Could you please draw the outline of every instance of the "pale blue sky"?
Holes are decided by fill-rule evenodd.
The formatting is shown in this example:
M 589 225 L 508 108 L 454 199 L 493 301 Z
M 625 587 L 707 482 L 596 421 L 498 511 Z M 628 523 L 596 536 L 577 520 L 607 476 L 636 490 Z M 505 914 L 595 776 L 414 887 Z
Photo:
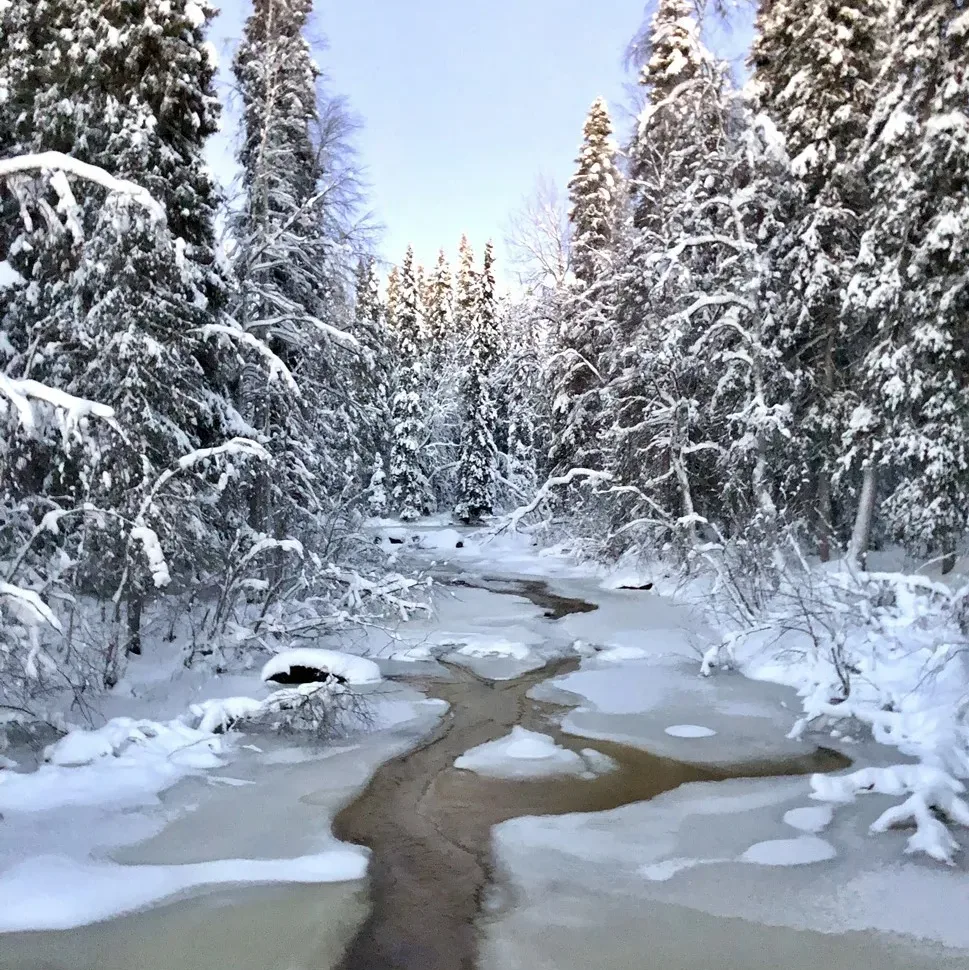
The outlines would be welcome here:
M 345 94 L 364 124 L 357 143 L 368 171 L 375 214 L 385 227 L 381 253 L 396 262 L 411 241 L 421 261 L 431 263 L 441 245 L 453 253 L 464 230 L 478 252 L 491 237 L 501 249 L 504 224 L 543 173 L 564 187 L 581 141 L 582 122 L 592 101 L 601 94 L 610 102 L 623 141 L 628 131 L 622 51 L 643 20 L 645 0 L 381 0 L 355 0 L 351 3 L 317 2 L 317 26 L 329 38 L 329 49 L 317 55 L 334 91 Z M 213 39 L 227 68 L 248 7 L 246 0 L 224 0 Z M 733 55 L 744 46 L 747 30 L 739 30 L 722 46 L 722 53 Z M 225 139 L 214 151 L 220 173 L 229 171 L 231 152 Z

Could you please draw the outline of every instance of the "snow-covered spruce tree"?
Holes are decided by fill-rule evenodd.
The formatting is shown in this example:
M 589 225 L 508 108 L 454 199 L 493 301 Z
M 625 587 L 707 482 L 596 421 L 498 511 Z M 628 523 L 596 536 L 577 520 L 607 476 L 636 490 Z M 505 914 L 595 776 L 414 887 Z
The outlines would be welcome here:
M 429 277 L 425 295 L 426 342 L 424 346 L 426 375 L 424 401 L 428 438 L 429 476 L 438 508 L 453 506 L 454 501 L 454 471 L 457 464 L 462 417 L 460 390 L 463 356 L 459 351 L 461 345 L 455 332 L 454 287 L 449 265 L 442 249 L 435 267 Z
M 452 276 L 443 248 L 439 254 L 437 262 L 428 279 L 424 298 L 425 318 L 429 344 L 429 354 L 432 359 L 439 360 L 445 355 L 453 334 L 454 291 Z
M 583 129 L 584 138 L 575 173 L 569 184 L 572 267 L 575 281 L 566 299 L 565 315 L 552 363 L 553 401 L 553 436 L 550 466 L 560 475 L 574 468 L 604 469 L 602 434 L 605 425 L 602 372 L 603 355 L 612 337 L 615 314 L 615 253 L 622 222 L 622 178 L 616 163 L 618 148 L 612 137 L 612 124 L 605 101 L 600 98 L 593 103 Z
M 703 295 L 701 277 L 708 269 L 706 255 L 687 243 L 711 231 L 709 204 L 723 189 L 725 118 L 723 95 L 725 72 L 701 43 L 699 27 L 689 0 L 661 0 L 651 23 L 650 56 L 640 75 L 648 98 L 629 149 L 631 226 L 619 277 L 619 335 L 615 352 L 606 363 L 615 424 L 612 433 L 616 551 L 647 536 L 688 549 L 695 546 L 703 519 L 697 497 L 716 483 L 716 436 L 707 405 L 716 391 L 706 356 L 693 349 L 718 309 L 713 300 L 687 315 L 680 313 Z
M 401 283 L 399 266 L 391 266 L 387 280 L 385 304 L 387 324 L 392 333 L 396 333 L 397 320 L 400 304 L 400 289 Z
M 478 295 L 474 253 L 466 235 L 462 235 L 459 247 L 459 265 L 456 283 L 454 310 L 454 327 L 458 343 L 463 349 L 469 337 L 476 318 Z
M 339 350 L 339 322 L 332 320 L 333 284 L 329 242 L 325 230 L 323 178 L 313 132 L 319 115 L 316 85 L 318 75 L 304 32 L 312 7 L 312 0 L 256 0 L 234 66 L 243 102 L 244 137 L 240 155 L 246 201 L 236 221 L 235 269 L 240 291 L 236 316 L 245 335 L 256 340 L 274 356 L 269 374 L 259 354 L 247 362 L 239 381 L 240 412 L 266 441 L 277 462 L 277 473 L 262 472 L 246 485 L 249 527 L 280 540 L 292 531 L 306 541 L 314 527 L 326 528 L 333 501 L 357 477 L 360 460 L 355 451 L 355 436 L 345 402 L 350 363 Z M 321 410 L 330 412 L 323 427 L 317 419 Z
M 358 268 L 355 319 L 353 332 L 360 345 L 355 384 L 357 398 L 363 418 L 360 441 L 360 452 L 370 460 L 372 470 L 368 490 L 368 508 L 374 514 L 384 514 L 387 508 L 386 476 L 389 453 L 390 405 L 392 374 L 392 350 L 380 294 L 380 285 L 374 259 L 362 260 Z
M 424 463 L 424 448 L 427 435 L 422 395 L 424 390 L 425 370 L 421 338 L 422 328 L 419 298 L 417 291 L 413 250 L 409 247 L 399 273 L 399 294 L 394 333 L 397 343 L 397 382 L 392 404 L 390 465 L 389 476 L 392 509 L 406 522 L 416 519 L 429 512 L 429 489 Z
M 877 469 L 883 501 L 879 505 L 886 529 L 916 555 L 951 554 L 966 530 L 969 505 L 969 344 L 966 323 L 969 316 L 969 13 L 961 0 L 912 0 L 898 5 L 890 31 L 892 42 L 878 83 L 879 95 L 864 154 L 864 169 L 874 195 L 851 292 L 854 304 L 867 316 L 870 343 L 858 366 L 860 401 L 849 428 L 847 461 L 864 462 L 867 473 L 850 553 L 863 555 L 877 501 L 874 478 Z
M 797 376 L 797 454 L 792 456 L 790 480 L 791 501 L 812 521 L 822 559 L 829 558 L 832 540 L 846 540 L 845 527 L 854 511 L 834 495 L 843 437 L 851 423 L 850 416 L 856 402 L 853 363 L 865 347 L 857 347 L 861 329 L 857 311 L 844 302 L 869 204 L 869 194 L 859 164 L 865 131 L 876 101 L 875 80 L 881 65 L 887 33 L 888 0 L 845 0 L 837 4 L 776 0 L 761 5 L 750 62 L 754 80 L 753 91 L 757 109 L 769 115 L 784 136 L 800 188 L 800 203 L 791 219 L 789 251 L 778 256 L 784 263 L 783 305 L 778 306 L 786 363 Z
M 458 472 L 456 515 L 463 522 L 476 522 L 494 511 L 499 454 L 494 440 L 498 421 L 494 391 L 494 374 L 499 361 L 500 337 L 495 289 L 493 245 L 489 243 L 485 249 L 482 271 L 476 283 L 477 299 L 468 345 L 468 362 L 462 388 L 462 400 L 464 411 Z
M 189 577 L 219 559 L 223 518 L 212 502 L 185 501 L 200 484 L 190 473 L 171 479 L 165 493 L 154 494 L 155 482 L 187 452 L 222 441 L 234 418 L 201 330 L 219 314 L 226 290 L 215 260 L 214 220 L 217 198 L 202 156 L 204 139 L 217 128 L 218 105 L 212 93 L 214 70 L 204 40 L 206 14 L 196 2 L 110 2 L 94 5 L 35 5 L 33 27 L 41 62 L 50 66 L 52 83 L 41 86 L 21 122 L 20 145 L 34 151 L 62 148 L 119 176 L 138 180 L 163 206 L 168 221 L 161 225 L 127 200 L 106 196 L 99 186 L 77 187 L 74 228 L 32 247 L 27 237 L 13 247 L 26 258 L 20 272 L 37 285 L 8 309 L 5 324 L 14 351 L 6 368 L 12 376 L 36 378 L 79 397 L 112 405 L 126 434 L 110 438 L 100 451 L 100 464 L 59 462 L 44 480 L 21 484 L 25 491 L 64 504 L 88 503 L 112 514 L 86 520 L 82 559 L 76 573 L 82 588 L 127 602 L 131 645 L 137 645 L 143 600 L 158 580 L 128 537 L 109 525 L 133 522 L 162 536 L 168 564 Z M 42 213 L 48 202 L 38 194 L 34 211 Z M 73 109 L 50 111 L 50 98 Z
M 496 373 L 495 383 L 503 400 L 507 402 L 505 446 L 501 459 L 506 485 L 512 492 L 510 499 L 514 506 L 530 500 L 537 488 L 539 474 L 547 475 L 545 454 L 540 455 L 540 449 L 547 439 L 542 439 L 542 430 L 548 427 L 547 405 L 550 399 L 544 383 L 545 373 L 543 363 L 547 358 L 544 323 L 532 297 L 527 296 L 505 304 L 502 313 L 502 329 L 505 336 L 504 347 Z

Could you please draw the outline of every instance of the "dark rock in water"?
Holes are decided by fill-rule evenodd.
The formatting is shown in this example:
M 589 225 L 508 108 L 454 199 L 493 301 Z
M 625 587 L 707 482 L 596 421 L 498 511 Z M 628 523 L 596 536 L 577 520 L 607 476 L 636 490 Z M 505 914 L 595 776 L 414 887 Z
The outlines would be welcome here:
M 460 540 L 456 543 L 455 548 L 459 549 L 463 549 L 465 546 L 464 540 Z
M 643 585 L 623 585 L 617 588 L 621 590 L 640 591 L 648 591 L 652 590 L 654 584 L 650 582 Z
M 281 671 L 268 678 L 267 681 L 286 686 L 292 686 L 305 684 L 324 683 L 331 681 L 342 684 L 347 684 L 346 678 L 340 675 L 333 674 L 323 669 L 297 665 L 293 665 L 286 671 Z
M 390 544 L 399 545 L 404 544 L 404 539 L 397 537 L 390 536 L 389 539 Z

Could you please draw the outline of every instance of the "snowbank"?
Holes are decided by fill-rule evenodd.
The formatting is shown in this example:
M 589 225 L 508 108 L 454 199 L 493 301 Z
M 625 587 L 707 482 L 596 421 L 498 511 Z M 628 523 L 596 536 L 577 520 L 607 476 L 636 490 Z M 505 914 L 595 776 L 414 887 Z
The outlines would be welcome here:
M 325 675 L 332 675 L 354 685 L 376 683 L 382 679 L 379 667 L 374 661 L 333 650 L 313 648 L 302 648 L 284 651 L 271 658 L 264 666 L 261 673 L 262 680 L 268 681 L 281 675 L 288 675 L 292 669 L 301 667 L 319 671 Z
M 556 744 L 552 737 L 517 726 L 506 737 L 480 745 L 471 749 L 455 761 L 456 768 L 491 777 L 510 779 L 530 779 L 561 775 L 589 777 L 614 769 L 615 765 L 609 758 L 591 749 L 579 754 Z
M 225 742 L 211 733 L 192 728 L 178 720 L 164 723 L 117 717 L 98 730 L 74 730 L 45 750 L 46 763 L 32 773 L 4 772 L 0 779 L 0 812 L 32 812 L 67 806 L 88 806 L 104 804 L 147 804 L 187 774 L 222 766 Z
M 321 883 L 357 880 L 365 876 L 368 859 L 367 849 L 348 847 L 299 858 L 268 860 L 240 859 L 181 865 L 127 866 L 90 860 L 81 861 L 64 856 L 40 856 L 31 858 L 9 869 L 0 876 L 0 933 L 22 930 L 67 930 L 140 909 L 188 890 L 225 884 L 288 883 Z
M 964 790 L 960 780 L 969 777 L 969 725 L 966 708 L 969 662 L 961 626 L 966 590 L 955 591 L 925 576 L 856 571 L 836 562 L 787 577 L 755 623 L 729 629 L 705 655 L 704 673 L 718 666 L 734 666 L 751 678 L 792 685 L 802 697 L 803 713 L 788 735 L 794 740 L 821 733 L 850 740 L 867 734 L 920 763 L 847 776 L 841 779 L 818 778 L 815 798 L 847 804 L 862 790 L 908 797 L 901 806 L 880 816 L 870 828 L 875 834 L 902 823 L 915 823 L 916 829 L 906 851 L 924 853 L 937 860 L 950 863 L 959 846 L 945 824 L 969 826 L 969 808 L 959 796 Z

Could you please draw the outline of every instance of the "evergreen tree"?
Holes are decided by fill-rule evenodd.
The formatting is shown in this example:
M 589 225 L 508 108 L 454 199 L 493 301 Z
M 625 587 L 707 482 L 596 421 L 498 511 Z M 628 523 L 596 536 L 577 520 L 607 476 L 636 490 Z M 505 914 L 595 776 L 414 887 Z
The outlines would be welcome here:
M 610 399 L 615 409 L 615 426 L 611 431 L 612 467 L 619 487 L 615 523 L 627 542 L 640 527 L 694 546 L 701 517 L 697 493 L 715 479 L 715 433 L 706 404 L 716 393 L 706 357 L 693 350 L 719 309 L 715 301 L 704 302 L 684 315 L 702 296 L 702 276 L 710 271 L 708 255 L 689 243 L 716 230 L 713 202 L 724 188 L 724 136 L 727 120 L 723 96 L 724 70 L 701 43 L 699 29 L 689 0 L 661 0 L 651 23 L 650 56 L 639 78 L 648 96 L 629 150 L 631 230 L 617 282 L 619 304 L 617 349 L 607 364 Z
M 452 336 L 453 306 L 453 284 L 450 270 L 443 248 L 439 254 L 436 266 L 429 278 L 424 303 L 426 314 L 426 320 L 431 356 L 439 360 L 446 352 Z
M 459 267 L 456 285 L 454 320 L 458 342 L 462 343 L 468 339 L 474 325 L 478 299 L 477 286 L 477 276 L 474 266 L 474 253 L 466 235 L 462 235 L 459 247 Z
M 842 437 L 848 427 L 853 406 L 853 362 L 864 349 L 855 346 L 859 333 L 858 315 L 845 306 L 845 293 L 859 249 L 861 231 L 869 204 L 867 188 L 859 168 L 863 137 L 876 100 L 875 79 L 881 63 L 887 16 L 887 0 L 846 0 L 837 4 L 777 0 L 762 5 L 751 58 L 757 107 L 774 119 L 785 138 L 802 197 L 791 221 L 788 250 L 783 256 L 786 280 L 780 312 L 787 364 L 798 377 L 798 454 L 791 467 L 792 493 L 800 480 L 812 483 L 807 499 L 823 559 L 830 554 L 831 535 L 845 519 L 836 506 L 833 486 L 838 474 Z
M 386 309 L 387 322 L 392 332 L 396 332 L 397 323 L 400 304 L 400 289 L 401 285 L 400 270 L 397 266 L 392 266 L 388 276 L 385 305 Z
M 378 515 L 386 510 L 387 499 L 385 485 L 389 443 L 391 380 L 391 348 L 380 295 L 380 288 L 374 260 L 362 260 L 358 269 L 354 334 L 361 345 L 356 384 L 356 391 L 364 419 L 361 429 L 361 453 L 372 458 L 368 500 L 371 510 Z
M 462 391 L 465 416 L 462 431 L 455 515 L 464 522 L 475 522 L 494 511 L 498 470 L 498 453 L 495 440 L 498 418 L 495 402 L 493 380 L 499 357 L 500 339 L 493 267 L 494 263 L 493 248 L 489 242 L 485 250 L 482 272 L 477 282 L 475 310 L 469 342 L 469 358 Z
M 47 3 L 31 6 L 31 31 L 36 60 L 20 80 L 28 85 L 49 76 L 33 93 L 19 88 L 11 97 L 22 106 L 16 138 L 21 151 L 61 150 L 145 186 L 164 207 L 168 224 L 160 227 L 139 208 L 94 186 L 78 186 L 71 232 L 40 232 L 43 216 L 14 247 L 16 264 L 33 286 L 17 296 L 6 314 L 5 326 L 13 352 L 6 368 L 11 375 L 34 378 L 75 395 L 113 406 L 126 435 L 107 440 L 99 453 L 100 464 L 61 462 L 47 478 L 22 485 L 32 492 L 108 510 L 162 535 L 171 564 L 189 572 L 209 564 L 218 550 L 220 519 L 212 502 L 183 514 L 190 484 L 184 475 L 140 513 L 158 478 L 187 452 L 221 441 L 235 417 L 201 333 L 219 315 L 226 288 L 214 256 L 214 217 L 218 200 L 203 158 L 204 140 L 216 130 L 219 108 L 213 93 L 214 68 L 205 43 L 206 16 L 197 3 L 110 0 L 97 5 Z M 123 588 L 133 642 L 137 642 L 142 600 L 153 583 L 150 568 L 128 539 L 92 524 L 79 574 L 99 593 Z M 40 194 L 34 199 L 38 214 L 51 204 Z
M 867 528 L 876 506 L 875 471 L 880 471 L 885 527 L 914 554 L 951 553 L 966 529 L 969 504 L 969 378 L 967 374 L 969 301 L 969 131 L 965 118 L 969 97 L 969 17 L 961 0 L 913 0 L 897 6 L 890 33 L 893 40 L 878 83 L 879 95 L 864 155 L 865 171 L 872 187 L 873 201 L 851 290 L 854 302 L 865 315 L 870 335 L 866 354 L 859 365 L 859 401 L 849 428 L 847 461 L 863 462 L 867 473 L 851 552 L 860 556 L 865 550 Z
M 432 469 L 430 477 L 438 507 L 448 507 L 454 503 L 454 468 L 457 464 L 462 420 L 460 389 L 463 357 L 454 327 L 454 290 L 450 269 L 442 249 L 433 272 L 429 276 L 425 299 L 427 342 L 425 346 L 426 379 L 424 401 Z
M 426 426 L 422 403 L 425 375 L 421 340 L 422 324 L 412 248 L 408 248 L 399 276 L 399 299 L 396 318 L 396 332 L 398 365 L 396 389 L 392 404 L 390 475 L 392 505 L 405 522 L 429 513 L 429 488 L 423 462 L 423 452 L 426 436 Z
M 622 179 L 616 163 L 618 148 L 612 138 L 612 124 L 605 101 L 600 98 L 593 103 L 584 127 L 584 141 L 577 163 L 577 170 L 569 184 L 572 262 L 575 281 L 568 303 L 552 371 L 554 386 L 552 468 L 561 474 L 574 467 L 603 469 L 602 432 L 605 421 L 602 378 L 603 356 L 610 341 L 615 313 L 614 283 L 616 250 L 622 219 Z
M 282 539 L 294 528 L 305 540 L 338 495 L 363 475 L 349 399 L 351 361 L 340 351 L 340 319 L 333 313 L 335 298 L 331 249 L 320 184 L 324 176 L 313 134 L 319 114 L 316 86 L 318 76 L 304 32 L 312 7 L 310 0 L 256 0 L 234 66 L 243 102 L 244 138 L 240 154 L 246 203 L 236 222 L 235 270 L 239 283 L 238 319 L 244 333 L 271 355 L 268 375 L 264 363 L 265 353 L 253 356 L 240 375 L 238 395 L 243 415 L 267 443 L 278 463 L 275 474 L 262 470 L 247 483 L 248 519 L 255 532 Z

